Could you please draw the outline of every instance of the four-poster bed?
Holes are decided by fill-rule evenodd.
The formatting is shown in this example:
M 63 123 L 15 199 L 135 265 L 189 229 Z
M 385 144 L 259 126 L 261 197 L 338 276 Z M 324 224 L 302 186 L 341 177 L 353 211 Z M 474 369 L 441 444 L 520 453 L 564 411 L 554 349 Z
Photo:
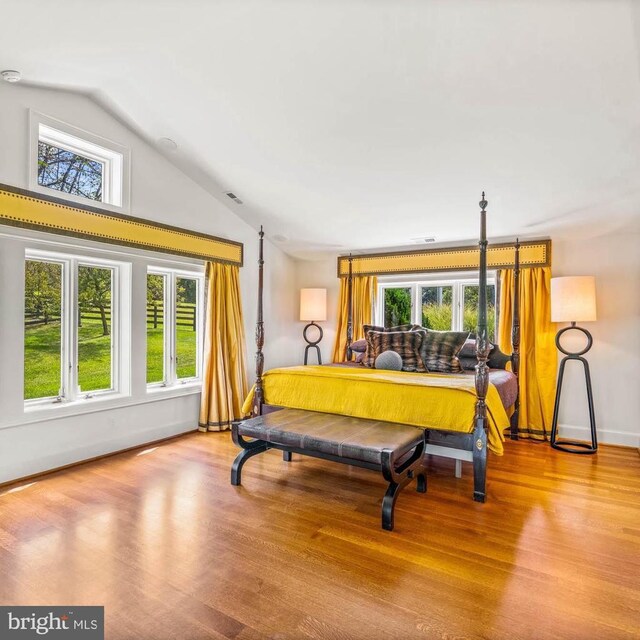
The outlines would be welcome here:
M 287 446 L 289 434 L 281 424 L 275 431 L 258 418 L 272 412 L 297 410 L 302 414 L 315 413 L 314 424 L 327 423 L 341 416 L 351 416 L 353 421 L 364 418 L 378 420 L 378 424 L 412 425 L 423 429 L 425 445 L 465 451 L 473 462 L 474 478 L 474 500 L 484 502 L 486 498 L 487 447 L 501 450 L 502 430 L 510 426 L 511 439 L 517 439 L 517 427 L 519 398 L 517 393 L 510 421 L 490 379 L 488 360 L 491 348 L 487 328 L 487 256 L 486 209 L 488 204 L 483 193 L 480 208 L 478 325 L 475 337 L 475 353 L 477 361 L 473 382 L 467 378 L 465 382 L 458 376 L 397 372 L 395 379 L 389 372 L 369 369 L 365 372 L 315 367 L 295 367 L 264 372 L 263 276 L 264 266 L 263 242 L 265 234 L 260 230 L 258 302 L 258 319 L 256 333 L 256 383 L 252 394 L 245 405 L 245 409 L 251 409 L 253 418 L 233 425 L 234 442 L 244 449 L 237 457 L 232 472 L 232 483 L 239 484 L 241 468 L 247 458 L 272 448 L 282 449 L 285 460 L 291 460 L 291 451 L 309 453 L 304 446 Z M 410 400 L 408 419 L 403 413 L 401 403 L 386 403 L 398 412 L 398 419 L 362 413 L 356 403 L 347 400 L 351 388 L 369 389 L 369 401 L 383 390 L 388 392 L 394 383 Z M 515 243 L 515 301 L 512 331 L 513 355 L 504 358 L 511 361 L 513 373 L 517 376 L 519 360 L 519 243 Z M 352 359 L 353 329 L 353 276 L 350 255 L 347 282 L 348 320 L 346 330 L 346 347 L 347 361 Z M 302 395 L 279 403 L 278 399 L 288 395 L 288 386 L 300 386 Z M 285 381 L 285 393 L 278 396 L 276 389 L 278 380 Z M 309 455 L 325 458 L 318 443 Z M 309 442 L 309 438 L 295 431 L 296 442 Z M 423 416 L 415 416 L 416 405 L 423 412 Z M 243 440 L 242 435 L 257 439 L 252 442 Z M 438 414 L 438 420 L 433 420 L 431 414 Z M 273 442 L 268 441 L 276 433 Z

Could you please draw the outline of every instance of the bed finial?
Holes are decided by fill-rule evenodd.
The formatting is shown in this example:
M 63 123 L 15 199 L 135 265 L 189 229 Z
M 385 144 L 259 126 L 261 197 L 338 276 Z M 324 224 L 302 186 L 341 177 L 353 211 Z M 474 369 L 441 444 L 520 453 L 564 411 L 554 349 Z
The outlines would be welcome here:
M 517 378 L 519 374 L 520 352 L 521 333 L 520 327 L 520 245 L 518 237 L 515 244 L 514 272 L 513 277 L 514 282 L 512 332 L 511 338 L 512 344 L 512 353 L 511 357 L 512 371 Z M 518 391 L 514 405 L 514 410 L 510 420 L 510 436 L 512 440 L 518 440 L 518 428 L 520 403 L 519 384 L 517 386 Z
M 255 336 L 257 349 L 255 361 L 256 363 L 256 377 L 255 390 L 253 404 L 253 416 L 261 415 L 263 402 L 263 383 L 262 376 L 264 368 L 264 356 L 263 352 L 264 340 L 263 304 L 264 270 L 264 234 L 263 227 L 261 224 L 259 235 L 258 281 L 258 302 L 256 332 Z
M 351 252 L 348 259 L 348 269 L 347 292 L 347 306 L 348 310 L 347 327 L 347 333 L 346 356 L 347 361 L 351 361 L 352 355 L 351 345 L 353 340 L 353 319 L 352 296 L 352 287 L 353 283 L 352 270 L 353 257 Z

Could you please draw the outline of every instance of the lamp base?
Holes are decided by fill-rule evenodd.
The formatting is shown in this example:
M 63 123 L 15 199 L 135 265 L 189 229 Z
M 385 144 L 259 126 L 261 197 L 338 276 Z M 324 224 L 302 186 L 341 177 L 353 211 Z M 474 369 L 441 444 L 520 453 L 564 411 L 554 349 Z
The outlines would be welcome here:
M 592 335 L 585 329 L 576 326 L 574 321 L 570 326 L 559 331 L 556 336 L 556 346 L 565 356 L 562 360 L 560 365 L 556 395 L 552 426 L 550 444 L 552 448 L 569 453 L 584 454 L 595 454 L 598 447 L 592 389 L 589 365 L 587 360 L 582 356 L 589 351 L 593 343 Z M 590 423 L 591 443 L 570 440 L 558 440 L 558 421 L 562 386 L 566 364 L 572 360 L 578 361 L 583 364 L 585 376 Z M 567 331 L 577 329 L 587 336 L 587 345 L 583 350 L 576 352 L 569 352 L 560 345 L 560 337 Z
M 305 348 L 304 361 L 304 365 L 308 365 L 308 355 L 309 349 L 315 348 L 317 354 L 318 364 L 322 365 L 321 354 L 318 344 L 319 345 L 323 337 L 323 329 L 313 321 L 306 325 L 303 331 L 303 336 L 308 345 Z M 307 333 L 308 329 L 313 326 L 317 328 L 319 332 L 319 338 L 315 341 L 309 340 Z

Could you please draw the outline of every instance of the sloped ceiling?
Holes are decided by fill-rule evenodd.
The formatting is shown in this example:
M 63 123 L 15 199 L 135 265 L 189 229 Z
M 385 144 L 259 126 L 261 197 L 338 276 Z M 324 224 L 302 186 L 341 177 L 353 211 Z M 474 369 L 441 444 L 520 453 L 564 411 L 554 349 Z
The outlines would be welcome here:
M 490 235 L 536 237 L 577 231 L 595 233 L 640 227 L 640 3 L 620 0 L 441 0 L 286 0 L 170 1 L 3 0 L 0 67 L 21 70 L 25 81 L 88 91 L 152 141 L 167 135 L 180 145 L 172 160 L 218 197 L 232 189 L 245 205 L 226 204 L 256 228 L 261 222 L 289 254 L 306 257 L 322 251 L 406 245 L 414 238 L 433 236 L 439 242 L 473 239 L 477 234 L 478 199 L 484 188 L 490 201 Z

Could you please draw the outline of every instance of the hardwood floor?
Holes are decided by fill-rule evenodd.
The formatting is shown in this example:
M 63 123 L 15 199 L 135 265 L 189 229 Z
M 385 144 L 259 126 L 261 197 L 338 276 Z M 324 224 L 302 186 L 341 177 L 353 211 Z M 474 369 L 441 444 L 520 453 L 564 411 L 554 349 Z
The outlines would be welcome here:
M 0 496 L 0 604 L 105 604 L 107 638 L 351 639 L 468 638 L 596 639 L 640 637 L 640 457 L 636 450 L 603 446 L 596 456 L 573 456 L 536 443 L 508 443 L 505 457 L 490 456 L 487 504 L 471 501 L 471 467 L 465 464 L 462 480 L 455 480 L 452 461 L 432 459 L 427 495 L 407 488 L 397 501 L 395 532 L 381 531 L 378 514 L 385 484 L 375 473 L 297 456 L 288 464 L 274 451 L 250 460 L 243 471 L 243 487 L 229 485 L 229 470 L 236 451 L 228 434 L 192 434 L 147 450 L 130 452 L 46 476 L 30 484 L 4 488 Z

